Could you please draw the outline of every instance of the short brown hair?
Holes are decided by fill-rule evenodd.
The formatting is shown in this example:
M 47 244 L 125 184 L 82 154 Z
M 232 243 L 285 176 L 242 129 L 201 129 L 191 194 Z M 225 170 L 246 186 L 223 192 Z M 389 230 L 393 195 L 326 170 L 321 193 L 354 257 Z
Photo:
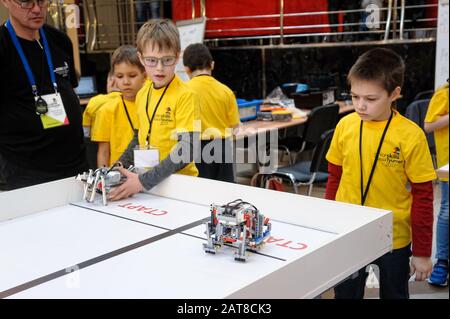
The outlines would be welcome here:
M 131 65 L 137 66 L 139 68 L 141 72 L 145 72 L 145 68 L 144 67 L 141 63 L 138 56 L 137 51 L 137 50 L 134 46 L 128 45 L 122 45 L 113 52 L 111 59 L 111 68 L 110 72 L 114 73 L 114 69 L 115 65 L 122 63 L 127 63 Z
M 390 94 L 394 91 L 396 87 L 403 87 L 405 67 L 403 59 L 396 53 L 390 49 L 380 48 L 374 48 L 362 54 L 351 68 L 347 77 L 348 82 L 351 86 L 351 82 L 355 80 L 361 80 L 376 81 Z
M 171 20 L 167 19 L 151 19 L 144 24 L 138 31 L 136 44 L 139 52 L 142 53 L 145 47 L 150 43 L 152 43 L 153 49 L 156 45 L 160 50 L 172 50 L 178 55 L 181 49 L 179 32 L 176 26 Z
M 183 64 L 187 67 L 192 71 L 210 69 L 212 68 L 213 59 L 209 50 L 204 44 L 200 43 L 191 44 L 185 48 L 183 55 Z

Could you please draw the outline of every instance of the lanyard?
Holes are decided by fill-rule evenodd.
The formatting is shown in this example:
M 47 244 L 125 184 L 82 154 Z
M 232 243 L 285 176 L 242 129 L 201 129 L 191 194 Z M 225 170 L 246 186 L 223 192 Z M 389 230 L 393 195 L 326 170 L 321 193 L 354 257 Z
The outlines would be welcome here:
M 372 179 L 378 159 L 381 148 L 388 128 L 391 122 L 393 115 L 393 111 L 391 111 L 391 114 L 382 134 L 378 147 L 374 160 L 367 184 L 365 189 L 363 192 L 363 171 L 362 164 L 363 166 L 362 155 L 362 138 L 363 126 L 363 122 L 361 119 L 360 127 L 359 146 L 360 168 L 360 185 L 361 201 L 361 205 L 364 206 Z
M 8 19 L 5 25 L 7 28 L 12 39 L 14 45 L 19 55 L 26 72 L 28 80 L 30 84 L 32 89 L 33 95 L 38 96 L 38 92 L 35 79 L 27 59 L 11 23 Z M 44 52 L 46 56 L 49 69 L 50 77 L 52 83 L 56 94 L 57 90 L 57 86 L 52 59 L 51 53 L 49 49 L 47 40 L 43 28 L 40 28 L 39 31 L 40 36 L 41 36 L 44 48 Z
M 150 144 L 150 136 L 152 128 L 153 121 L 157 110 L 168 88 L 172 81 L 168 83 L 163 92 L 161 96 L 158 101 L 154 110 L 151 118 L 149 118 L 149 130 L 147 136 L 147 142 L 149 146 Z M 147 96 L 146 105 L 146 112 L 148 118 L 148 111 L 149 101 L 151 97 L 151 92 L 153 87 L 152 85 L 149 89 Z
M 134 127 L 131 120 L 129 113 L 127 109 L 126 104 L 124 100 L 123 96 L 121 96 L 125 111 L 130 125 L 134 133 Z

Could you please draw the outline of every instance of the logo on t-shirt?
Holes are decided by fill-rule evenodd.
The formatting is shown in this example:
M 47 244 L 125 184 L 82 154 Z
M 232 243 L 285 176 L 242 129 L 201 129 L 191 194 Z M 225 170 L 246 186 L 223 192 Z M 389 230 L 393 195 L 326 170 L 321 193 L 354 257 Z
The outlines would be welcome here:
M 400 156 L 400 148 L 399 147 L 395 147 L 393 152 L 396 156 Z
M 68 77 L 69 71 L 69 66 L 67 62 L 64 62 L 64 66 L 58 67 L 55 68 L 54 72 L 59 75 L 65 78 Z
M 161 126 L 162 125 L 166 125 L 172 122 L 173 122 L 172 113 L 172 108 L 169 106 L 165 108 L 164 113 L 160 114 L 158 114 L 155 116 L 155 120 L 159 122 Z
M 398 167 L 398 166 L 403 164 L 403 160 L 401 157 L 401 151 L 400 147 L 396 146 L 390 153 L 381 153 L 380 151 L 379 159 L 382 164 L 388 167 Z

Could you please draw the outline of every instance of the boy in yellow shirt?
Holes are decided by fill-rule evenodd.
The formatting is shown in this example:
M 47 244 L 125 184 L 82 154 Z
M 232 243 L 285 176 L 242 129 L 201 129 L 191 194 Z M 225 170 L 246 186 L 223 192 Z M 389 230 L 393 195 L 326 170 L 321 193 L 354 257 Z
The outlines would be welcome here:
M 427 133 L 434 132 L 435 143 L 436 145 L 437 167 L 439 168 L 449 163 L 449 85 L 446 84 L 435 92 L 430 102 L 424 122 L 424 128 Z M 449 233 L 448 223 L 449 215 L 448 203 L 449 199 L 448 186 L 448 178 L 440 178 L 441 194 L 441 204 L 436 227 L 436 257 L 437 261 L 434 267 L 428 282 L 433 285 L 443 287 L 448 285 Z
M 104 105 L 109 101 L 114 99 L 120 95 L 119 90 L 116 86 L 115 80 L 112 68 L 108 74 L 107 81 L 107 94 L 99 94 L 91 98 L 88 103 L 83 113 L 83 118 L 82 123 L 85 137 L 90 139 L 92 130 L 95 125 L 95 119 L 97 111 Z
M 393 250 L 374 261 L 379 270 L 380 299 L 409 299 L 408 283 L 410 276 L 414 274 L 417 281 L 425 280 L 431 273 L 432 264 L 430 259 L 432 242 L 433 216 L 433 192 L 432 181 L 436 177 L 424 132 L 414 123 L 398 113 L 393 106 L 400 94 L 404 78 L 404 63 L 401 57 L 393 51 L 382 48 L 375 48 L 361 55 L 349 72 L 348 76 L 355 112 L 341 119 L 337 126 L 326 158 L 329 162 L 329 177 L 326 190 L 326 198 L 343 202 L 389 210 L 393 212 Z M 353 276 L 335 287 L 335 298 L 340 299 L 363 299 L 365 283 L 368 274 L 365 267 Z M 412 243 L 412 257 L 410 261 Z
M 141 62 L 144 66 L 149 79 L 137 95 L 136 102 L 139 124 L 139 130 L 119 160 L 126 167 L 136 162 L 138 158 L 133 158 L 135 147 L 139 146 L 144 152 L 139 156 L 140 161 L 153 164 L 156 155 L 157 164 L 152 166 L 151 170 L 138 174 L 132 173 L 121 167 L 120 172 L 127 177 L 126 182 L 109 193 L 109 200 L 116 200 L 125 198 L 144 190 L 148 190 L 172 174 L 178 172 L 186 175 L 197 176 L 198 172 L 193 159 L 194 144 L 199 142 L 200 125 L 199 120 L 199 103 L 196 95 L 175 73 L 175 68 L 180 56 L 180 39 L 178 30 L 172 21 L 165 19 L 150 20 L 141 27 L 137 36 L 137 46 Z M 151 149 L 145 149 L 151 145 Z
M 83 129 L 84 133 L 84 138 L 86 146 L 86 152 L 89 168 L 95 169 L 97 166 L 97 161 L 98 145 L 96 142 L 92 142 L 91 138 L 91 134 L 95 127 L 95 120 L 97 113 L 99 109 L 110 101 L 116 99 L 120 94 L 116 86 L 113 72 L 111 69 L 108 74 L 107 81 L 107 94 L 99 94 L 91 98 L 90 99 L 83 113 L 82 122 Z
M 235 95 L 229 88 L 212 77 L 212 71 L 214 68 L 214 62 L 208 48 L 204 45 L 199 43 L 189 45 L 184 51 L 183 56 L 183 63 L 190 80 L 187 84 L 194 92 L 196 92 L 200 102 L 200 115 L 202 127 L 201 144 L 201 158 L 196 164 L 199 171 L 199 177 L 207 178 L 229 182 L 234 182 L 232 130 L 240 124 L 239 113 Z
M 124 45 L 115 50 L 111 58 L 111 69 L 113 70 L 116 84 L 122 94 L 113 100 L 108 101 L 97 113 L 95 126 L 92 132 L 91 140 L 99 143 L 98 144 L 97 163 L 98 167 L 109 166 L 116 162 L 134 136 L 134 131 L 138 129 L 139 125 L 137 117 L 135 101 L 136 95 L 145 81 L 145 70 L 139 60 L 136 48 L 129 45 Z

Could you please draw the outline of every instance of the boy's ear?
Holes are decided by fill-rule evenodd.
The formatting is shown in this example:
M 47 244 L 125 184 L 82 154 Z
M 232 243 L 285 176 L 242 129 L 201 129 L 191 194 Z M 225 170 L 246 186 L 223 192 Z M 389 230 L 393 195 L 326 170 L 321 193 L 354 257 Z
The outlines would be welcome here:
M 139 52 L 137 52 L 138 57 L 140 62 L 144 67 L 145 69 L 145 65 L 143 61 L 142 54 Z
M 395 101 L 400 98 L 401 94 L 401 87 L 399 86 L 397 86 L 391 94 L 391 100 L 394 101 Z
M 212 61 L 211 64 L 211 71 L 213 71 L 214 70 L 215 62 L 216 61 Z

